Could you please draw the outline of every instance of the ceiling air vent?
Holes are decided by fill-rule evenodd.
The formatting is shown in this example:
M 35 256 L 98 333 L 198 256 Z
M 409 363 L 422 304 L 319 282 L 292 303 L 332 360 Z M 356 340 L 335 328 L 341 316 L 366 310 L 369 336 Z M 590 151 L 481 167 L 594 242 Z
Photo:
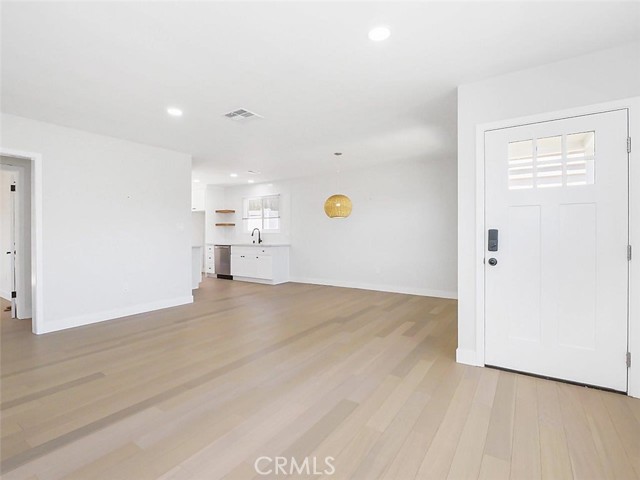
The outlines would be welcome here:
M 263 118 L 257 114 L 246 109 L 241 108 L 224 114 L 224 116 L 230 119 L 238 121 L 243 121 L 254 118 Z

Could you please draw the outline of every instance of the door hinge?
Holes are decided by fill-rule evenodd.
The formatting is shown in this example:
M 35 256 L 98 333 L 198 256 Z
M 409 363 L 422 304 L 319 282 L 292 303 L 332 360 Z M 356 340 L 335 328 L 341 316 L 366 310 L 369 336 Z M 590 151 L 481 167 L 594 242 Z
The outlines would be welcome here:
M 627 247 L 627 257 L 628 261 L 631 261 L 632 257 L 632 247 L 633 246 L 629 245 Z
M 626 354 L 626 364 L 627 368 L 630 368 L 631 366 L 631 354 L 632 353 L 628 352 Z
M 16 291 L 12 291 L 11 294 L 11 298 L 15 298 L 17 297 L 17 293 Z
M 631 137 L 628 137 L 627 140 L 627 152 L 630 153 L 631 151 Z
M 16 190 L 16 185 L 11 185 L 10 187 L 10 191 L 13 192 L 17 191 Z

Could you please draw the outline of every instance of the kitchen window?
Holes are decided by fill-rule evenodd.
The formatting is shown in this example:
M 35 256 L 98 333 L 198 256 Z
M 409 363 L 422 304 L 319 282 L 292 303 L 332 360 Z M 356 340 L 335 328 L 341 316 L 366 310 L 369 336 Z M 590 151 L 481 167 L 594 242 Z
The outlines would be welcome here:
M 280 195 L 271 195 L 267 196 L 245 198 L 243 201 L 243 222 L 245 225 L 245 231 L 250 232 L 255 228 L 259 229 L 263 232 L 280 232 Z

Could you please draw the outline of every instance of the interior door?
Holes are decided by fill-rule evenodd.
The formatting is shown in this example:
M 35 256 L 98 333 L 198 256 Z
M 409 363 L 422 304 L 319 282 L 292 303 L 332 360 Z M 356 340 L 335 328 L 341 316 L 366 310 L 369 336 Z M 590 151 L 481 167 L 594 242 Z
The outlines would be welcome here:
M 627 109 L 496 130 L 485 133 L 485 225 L 487 229 L 485 252 L 485 364 L 623 391 L 627 391 L 627 369 L 626 365 L 628 298 L 628 124 Z

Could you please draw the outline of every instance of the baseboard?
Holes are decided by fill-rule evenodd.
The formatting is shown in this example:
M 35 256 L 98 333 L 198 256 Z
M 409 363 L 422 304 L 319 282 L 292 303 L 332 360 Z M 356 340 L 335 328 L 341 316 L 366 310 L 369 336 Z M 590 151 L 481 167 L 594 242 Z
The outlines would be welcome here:
M 458 363 L 475 366 L 484 366 L 483 364 L 478 362 L 476 352 L 475 350 L 456 348 L 456 362 Z
M 232 279 L 236 281 L 240 281 L 250 283 L 256 283 L 268 285 L 276 285 L 284 283 L 287 283 L 287 280 L 283 281 L 268 280 L 249 277 L 232 276 Z
M 33 333 L 40 334 L 48 333 L 115 319 L 137 314 L 144 313 L 171 307 L 193 303 L 193 296 L 185 296 L 167 300 L 164 300 L 106 311 L 67 318 L 52 322 L 48 322 Z
M 457 299 L 457 292 L 453 291 L 448 291 L 408 287 L 391 285 L 386 285 L 372 284 L 334 280 L 320 279 L 297 277 L 290 278 L 290 282 L 331 286 L 388 292 L 432 297 L 452 299 Z

